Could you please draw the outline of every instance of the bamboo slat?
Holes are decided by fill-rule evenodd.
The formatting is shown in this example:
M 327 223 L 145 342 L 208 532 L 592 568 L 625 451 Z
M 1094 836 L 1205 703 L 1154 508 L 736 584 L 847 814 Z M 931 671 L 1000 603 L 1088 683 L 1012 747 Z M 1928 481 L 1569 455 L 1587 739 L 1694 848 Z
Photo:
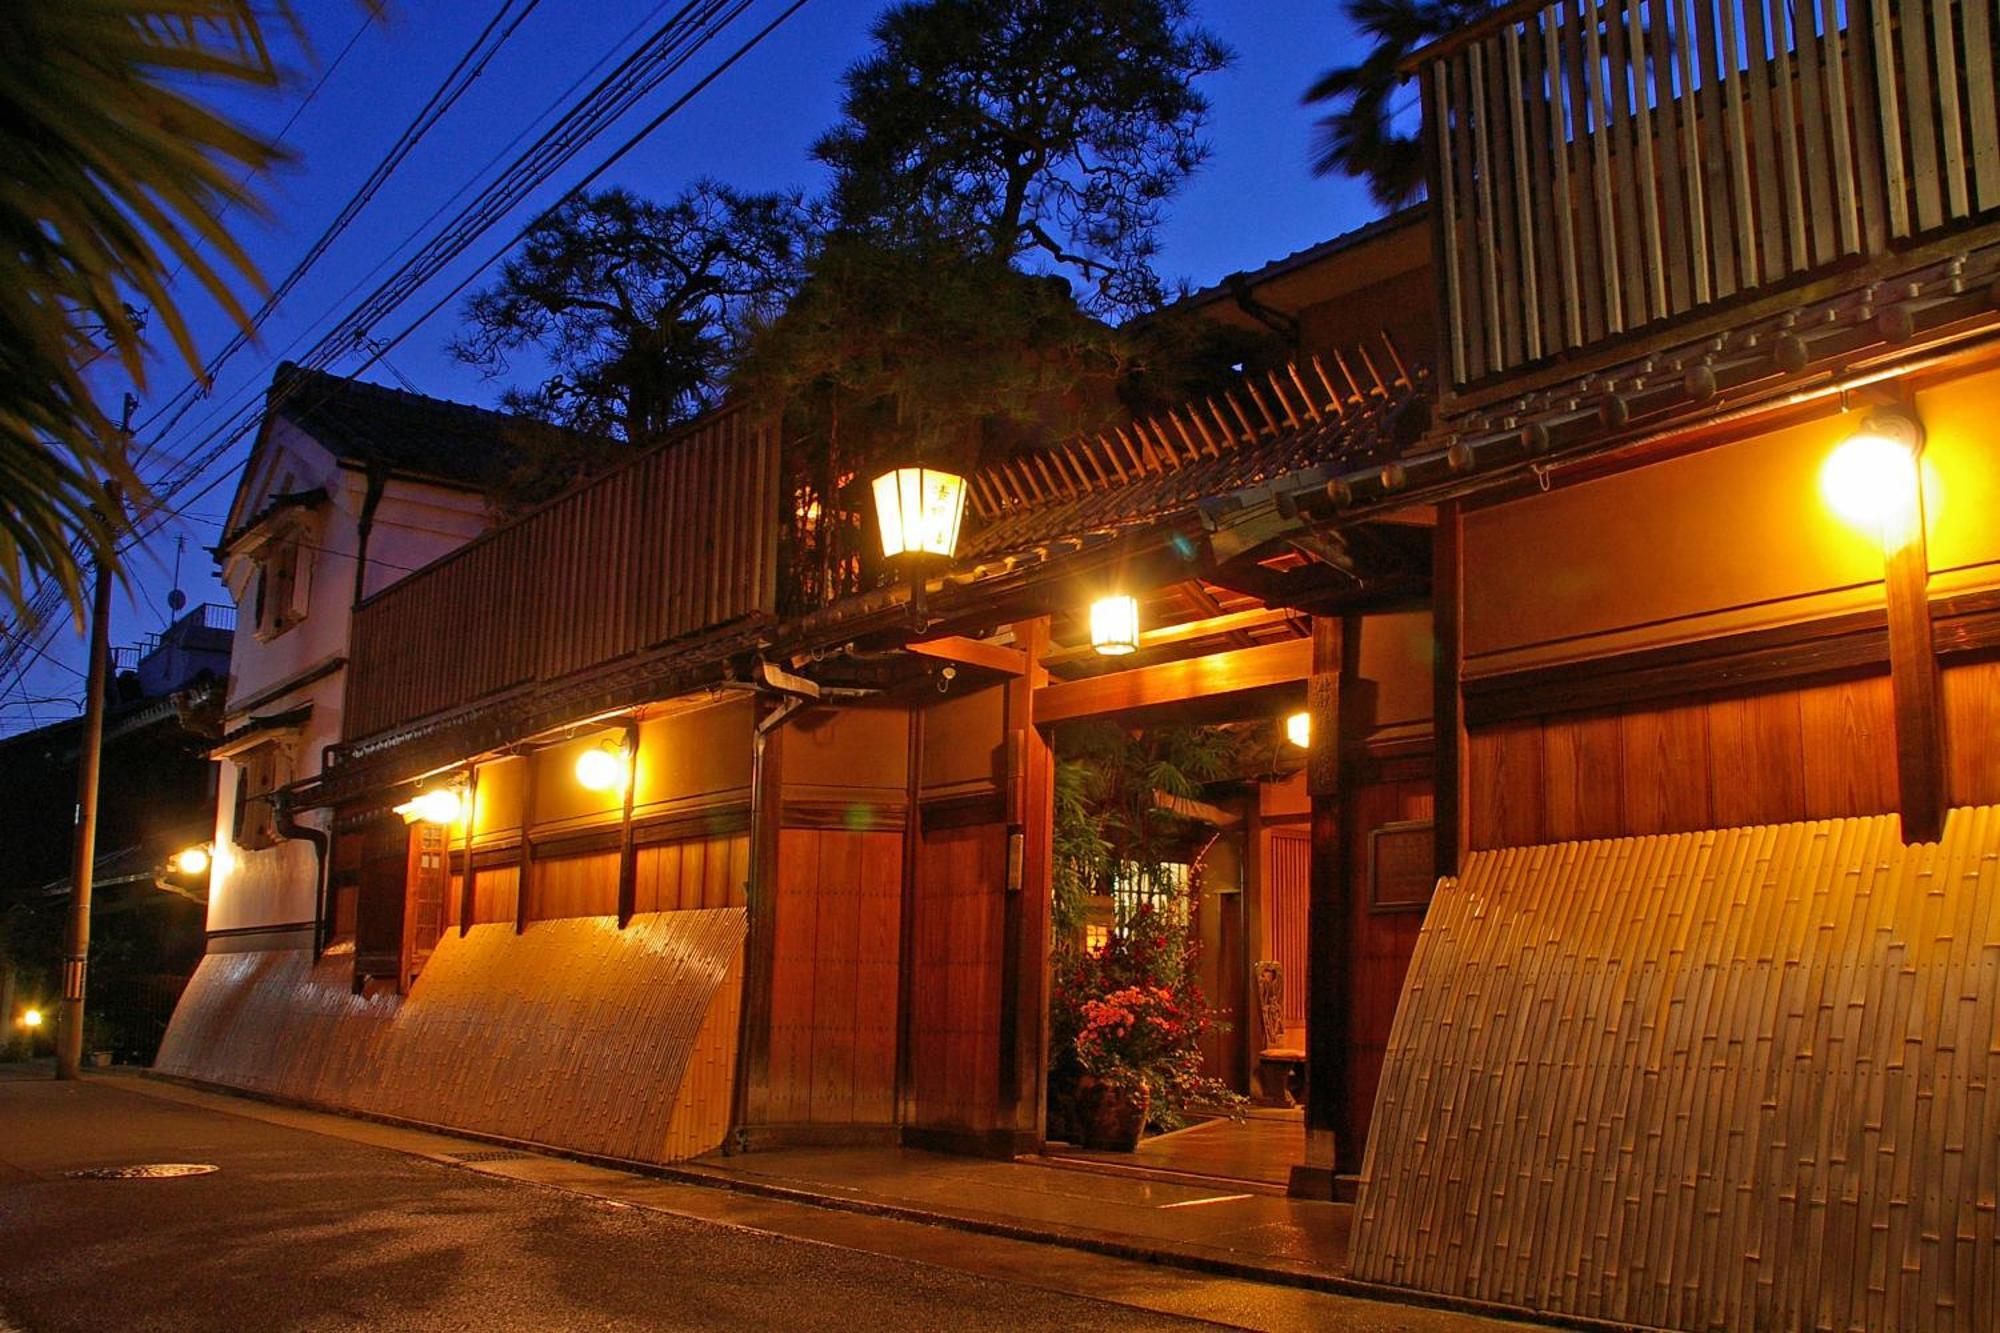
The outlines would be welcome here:
M 351 953 L 332 951 L 318 962 L 301 950 L 209 954 L 202 960 L 176 1011 L 154 1066 L 163 1072 L 308 1103 L 423 1122 L 648 1163 L 680 1160 L 719 1146 L 728 1125 L 745 912 L 728 909 L 636 915 L 622 931 L 613 916 L 538 922 L 517 935 L 512 919 L 445 935 L 407 996 L 354 996 Z
M 2000 1305 L 1994 1199 L 2000 1191 L 2000 1014 L 2000 807 L 1954 809 L 1939 844 L 1903 846 L 1895 816 L 1825 820 L 1475 852 L 1460 878 L 1441 881 L 1418 943 L 1390 1038 L 1356 1210 L 1351 1268 L 1354 1277 L 1564 1314 L 1658 1327 L 1989 1328 Z
M 2000 207 L 2000 106 L 1996 106 L 1995 0 L 1559 0 L 1504 8 L 1472 34 L 1442 44 L 1420 69 L 1428 161 L 1452 384 L 1463 387 L 1845 262 Z

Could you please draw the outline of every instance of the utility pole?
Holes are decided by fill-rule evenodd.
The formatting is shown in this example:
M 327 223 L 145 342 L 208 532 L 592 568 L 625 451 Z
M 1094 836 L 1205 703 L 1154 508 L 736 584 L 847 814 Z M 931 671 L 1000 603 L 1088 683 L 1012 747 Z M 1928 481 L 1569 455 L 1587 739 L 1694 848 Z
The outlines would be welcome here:
M 78 775 L 70 918 L 67 930 L 57 1042 L 56 1078 L 70 1081 L 80 1078 L 96 832 L 103 723 L 109 658 L 108 629 L 113 571 L 108 552 L 100 555 L 95 564 L 85 708 L 78 754 Z M 106 482 L 107 543 L 114 543 L 123 511 L 116 482 Z

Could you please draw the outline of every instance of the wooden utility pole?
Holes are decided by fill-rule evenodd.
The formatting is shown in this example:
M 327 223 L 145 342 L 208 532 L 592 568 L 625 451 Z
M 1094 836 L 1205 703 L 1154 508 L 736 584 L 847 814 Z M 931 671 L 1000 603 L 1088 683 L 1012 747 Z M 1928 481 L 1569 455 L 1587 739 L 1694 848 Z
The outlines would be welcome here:
M 108 635 L 112 573 L 109 555 L 100 554 L 95 566 L 86 685 L 86 697 L 78 755 L 74 850 L 71 877 L 71 909 L 66 938 L 57 1041 L 56 1078 L 75 1081 L 81 1070 L 86 985 L 105 695 L 109 662 Z M 114 541 L 122 509 L 116 483 L 106 483 L 107 542 Z

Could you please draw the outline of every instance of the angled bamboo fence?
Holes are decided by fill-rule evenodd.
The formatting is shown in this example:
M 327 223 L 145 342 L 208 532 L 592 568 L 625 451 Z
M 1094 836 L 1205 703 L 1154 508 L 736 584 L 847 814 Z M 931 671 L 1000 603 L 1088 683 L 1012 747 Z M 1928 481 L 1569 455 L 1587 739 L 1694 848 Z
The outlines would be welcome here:
M 1360 1278 L 1562 1312 L 1675 1328 L 1988 1329 L 2000 1318 L 2000 1247 L 1995 1230 L 2000 1161 L 2000 806 L 1954 810 L 1940 844 L 1903 847 L 1894 815 L 1479 852 L 1438 891 L 1418 945 L 1392 1034 L 1354 1226 L 1352 1273 Z
M 718 1147 L 727 1129 L 734 1073 L 745 915 L 741 907 L 640 914 L 622 931 L 613 916 L 537 921 L 518 934 L 511 920 L 447 933 L 409 994 L 352 994 L 352 955 L 333 951 L 317 962 L 305 949 L 210 954 L 203 959 L 174 1016 L 154 1068 L 161 1072 L 293 1100 L 640 1161 L 676 1161 Z

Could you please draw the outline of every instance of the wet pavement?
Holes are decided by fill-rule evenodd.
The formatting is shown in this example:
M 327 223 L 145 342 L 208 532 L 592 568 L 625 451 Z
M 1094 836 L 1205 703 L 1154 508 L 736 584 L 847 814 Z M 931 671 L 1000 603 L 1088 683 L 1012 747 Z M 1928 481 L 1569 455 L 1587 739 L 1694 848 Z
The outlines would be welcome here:
M 1253 1328 L 1436 1330 L 1498 1325 L 1456 1314 L 1174 1270 L 1095 1254 L 732 1193 L 419 1131 L 248 1102 L 115 1075 L 76 1085 L 0 1077 L 0 1329 L 689 1328 L 1170 1328 L 1201 1321 Z M 144 1162 L 216 1164 L 213 1174 L 157 1180 L 74 1180 L 67 1171 Z
M 689 1166 L 730 1181 L 892 1208 L 941 1219 L 980 1224 L 1007 1234 L 1028 1231 L 1130 1257 L 1157 1260 L 1182 1258 L 1247 1270 L 1311 1277 L 1344 1273 L 1352 1209 L 1348 1205 L 1292 1199 L 1270 1191 L 1222 1181 L 1182 1181 L 1078 1169 L 1091 1163 L 984 1160 L 896 1148 L 781 1149 L 700 1161 Z

